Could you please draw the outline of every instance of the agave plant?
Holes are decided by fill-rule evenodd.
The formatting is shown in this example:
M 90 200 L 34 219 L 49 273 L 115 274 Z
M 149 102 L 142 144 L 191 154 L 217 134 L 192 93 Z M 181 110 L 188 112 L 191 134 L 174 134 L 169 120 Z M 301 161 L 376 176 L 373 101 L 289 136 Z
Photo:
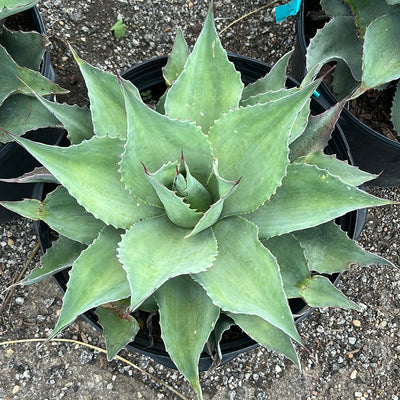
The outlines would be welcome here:
M 1 69 L 0 80 L 0 125 L 5 129 L 13 130 L 16 134 L 22 134 L 41 127 L 41 123 L 36 120 L 37 104 L 33 97 L 23 95 L 30 94 L 33 88 L 39 95 L 49 95 L 66 92 L 39 73 L 42 60 L 49 42 L 46 36 L 37 32 L 12 31 L 3 25 L 0 37 L 0 65 Z M 0 0 L 0 22 L 12 16 L 35 6 L 39 0 L 32 1 L 24 0 Z M 11 140 L 8 136 L 0 133 L 0 145 Z M 60 125 L 59 121 L 55 120 L 52 126 Z M 28 88 L 23 82 L 27 83 L 32 89 Z
M 398 40 L 400 32 L 400 0 L 377 0 L 373 1 L 355 0 L 320 0 L 321 5 L 325 13 L 331 19 L 316 34 L 310 41 L 306 54 L 307 69 L 312 69 L 316 64 L 320 66 L 328 62 L 335 61 L 336 67 L 333 76 L 332 86 L 335 93 L 340 99 L 350 95 L 353 99 L 372 89 L 381 88 L 391 82 L 400 78 L 400 44 Z M 392 108 L 392 120 L 395 130 L 400 133 L 400 87 L 397 83 L 397 89 Z
M 19 13 L 35 6 L 39 1 L 40 0 L 1 0 L 0 3 L 0 20 L 7 18 L 9 16 Z
M 221 332 L 233 323 L 262 345 L 282 353 L 298 366 L 299 362 L 293 342 L 301 343 L 287 300 L 300 297 L 312 307 L 359 307 L 344 296 L 324 275 L 346 270 L 353 264 L 387 263 L 384 259 L 362 250 L 333 221 L 351 210 L 390 204 L 360 190 L 357 186 L 374 177 L 323 152 L 338 113 L 336 108 L 310 118 L 310 98 L 320 82 L 307 75 L 299 88 L 285 88 L 285 73 L 290 54 L 285 55 L 264 78 L 245 87 L 218 39 L 211 9 L 192 53 L 188 49 L 180 31 L 164 73 L 166 82 L 170 86 L 155 110 L 145 104 L 134 86 L 120 77 L 97 69 L 74 54 L 86 82 L 90 99 L 90 109 L 52 103 L 34 93 L 37 101 L 66 127 L 72 145 L 64 148 L 32 142 L 15 135 L 11 136 L 48 168 L 44 179 L 60 183 L 43 201 L 28 199 L 18 202 L 3 202 L 4 206 L 34 220 L 43 220 L 61 236 L 42 258 L 43 267 L 32 272 L 22 283 L 31 284 L 72 265 L 60 315 L 51 337 L 55 336 L 83 313 L 95 306 L 104 331 L 109 359 L 135 337 L 140 327 L 131 312 L 140 309 L 158 311 L 163 342 L 172 360 L 193 387 L 198 397 L 202 398 L 198 368 L 199 357 L 208 340 L 214 342 L 218 353 Z M 21 180 L 42 180 L 38 172 Z

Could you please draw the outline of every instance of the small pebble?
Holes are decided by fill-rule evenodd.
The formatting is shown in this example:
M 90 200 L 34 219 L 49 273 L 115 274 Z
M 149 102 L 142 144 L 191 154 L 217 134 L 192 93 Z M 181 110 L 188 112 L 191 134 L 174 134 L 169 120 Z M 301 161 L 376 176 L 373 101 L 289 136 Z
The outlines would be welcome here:
M 22 297 L 19 297 L 15 298 L 15 303 L 19 305 L 23 305 L 24 303 L 24 298 Z
M 354 345 L 356 342 L 356 338 L 352 337 L 350 337 L 349 336 L 348 341 L 351 345 Z

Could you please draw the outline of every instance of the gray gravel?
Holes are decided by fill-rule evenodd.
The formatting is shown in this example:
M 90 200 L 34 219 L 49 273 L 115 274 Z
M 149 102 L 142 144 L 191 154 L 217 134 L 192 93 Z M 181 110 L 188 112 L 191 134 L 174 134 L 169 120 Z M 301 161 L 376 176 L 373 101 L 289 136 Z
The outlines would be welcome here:
M 202 372 L 201 377 L 206 399 L 220 400 L 225 399 L 379 399 L 399 400 L 400 396 L 399 372 L 400 364 L 400 273 L 398 268 L 373 266 L 363 269 L 355 268 L 344 275 L 340 285 L 345 294 L 362 306 L 362 312 L 335 309 L 317 310 L 298 327 L 305 348 L 299 348 L 302 370 L 298 370 L 281 356 L 261 348 L 242 355 L 208 375 Z M 66 41 L 70 42 L 82 57 L 93 64 L 109 70 L 115 67 L 121 71 L 142 60 L 170 52 L 176 26 L 181 25 L 191 46 L 195 41 L 207 11 L 207 1 L 166 0 L 102 0 L 98 1 L 42 0 L 39 7 L 52 42 L 52 59 L 59 82 L 72 91 L 66 101 L 84 104 L 86 99 L 81 78 L 66 49 Z M 120 361 L 107 362 L 103 354 L 69 343 L 53 343 L 39 347 L 34 343 L 0 347 L 0 399 L 132 399 L 172 399 L 179 398 L 154 380 Z M 0 319 L 0 341 L 46 337 L 54 326 L 61 303 L 61 295 L 55 283 L 50 279 L 36 285 L 16 288 Z M 244 20 L 225 32 L 221 39 L 227 50 L 271 62 L 293 47 L 294 41 L 293 18 L 280 25 L 274 23 L 270 7 Z M 0 227 L 0 308 L 7 294 L 3 291 L 18 275 L 37 242 L 31 222 L 21 218 Z M 359 241 L 369 250 L 386 257 L 398 266 L 400 253 L 398 234 L 400 226 L 399 206 L 390 206 L 370 211 Z M 190 398 L 194 398 L 192 391 L 180 374 L 159 365 L 147 357 L 122 351 L 122 356 Z M 217 23 L 219 30 L 235 19 L 263 5 L 266 1 L 225 0 L 215 2 Z M 103 338 L 81 318 L 59 337 L 75 339 L 105 348 Z M 118 42 L 114 39 L 109 30 L 120 15 L 128 26 L 127 36 Z M 400 201 L 400 188 L 372 190 L 376 195 Z M 29 269 L 40 263 L 36 255 Z

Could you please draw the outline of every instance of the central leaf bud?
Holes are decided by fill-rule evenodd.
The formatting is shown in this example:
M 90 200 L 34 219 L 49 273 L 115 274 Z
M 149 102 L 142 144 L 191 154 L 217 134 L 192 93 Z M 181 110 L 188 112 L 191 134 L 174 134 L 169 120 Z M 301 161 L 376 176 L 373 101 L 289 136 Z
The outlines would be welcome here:
M 185 198 L 187 195 L 186 189 L 187 187 L 187 183 L 185 178 L 179 171 L 178 167 L 176 167 L 176 174 L 173 181 L 172 190 L 174 190 L 179 197 L 181 197 Z
M 224 199 L 232 193 L 239 181 L 227 181 L 220 178 L 216 172 L 216 165 L 213 175 L 210 180 L 211 186 L 206 188 L 203 184 L 192 175 L 182 155 L 180 162 L 168 163 L 162 166 L 159 170 L 154 173 L 149 173 L 144 165 L 144 171 L 149 182 L 157 194 L 164 207 L 166 213 L 171 222 L 180 227 L 193 229 L 187 236 L 195 234 L 213 225 L 221 215 Z

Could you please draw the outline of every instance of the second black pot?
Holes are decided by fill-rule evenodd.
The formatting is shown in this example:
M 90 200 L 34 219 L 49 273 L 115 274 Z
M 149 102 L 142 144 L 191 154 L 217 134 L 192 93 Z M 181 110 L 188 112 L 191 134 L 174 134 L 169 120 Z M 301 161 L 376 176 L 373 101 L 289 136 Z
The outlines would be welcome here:
M 166 90 L 162 74 L 162 68 L 167 61 L 167 57 L 160 57 L 137 65 L 124 73 L 123 77 L 133 82 L 142 93 L 150 90 L 153 95 L 161 94 Z M 270 71 L 270 65 L 250 58 L 230 54 L 229 58 L 235 65 L 237 70 L 241 72 L 243 82 L 247 84 L 255 81 Z M 177 369 L 166 351 L 162 343 L 155 343 L 151 348 L 148 338 L 137 336 L 133 342 L 128 345 L 127 349 L 149 356 L 164 366 Z M 245 334 L 231 341 L 221 343 L 223 365 L 241 353 L 254 349 L 259 345 Z M 366 212 L 362 210 L 349 213 L 337 220 L 352 238 L 357 238 L 364 224 Z M 338 158 L 353 162 L 345 139 L 339 126 L 337 126 L 327 149 L 327 153 L 335 153 Z M 305 317 L 313 310 L 300 299 L 290 300 L 291 309 L 297 323 Z M 43 222 L 36 224 L 43 249 L 45 250 L 50 247 L 50 230 Z M 209 369 L 213 361 L 209 354 L 202 352 L 199 362 L 199 370 L 204 371 Z M 62 290 L 66 290 L 68 279 L 68 272 L 64 271 L 55 275 L 55 279 Z M 102 331 L 93 309 L 84 314 L 84 318 L 92 324 L 97 330 Z M 312 113 L 321 113 L 325 109 L 318 100 L 312 99 Z M 294 79 L 288 78 L 287 85 L 292 86 L 298 85 Z M 340 277 L 336 274 L 329 278 L 335 283 Z M 43 193 L 36 193 L 39 199 L 43 197 Z M 43 186 L 37 185 L 36 189 L 42 190 Z
M 400 142 L 388 138 L 379 132 L 367 126 L 346 109 L 344 109 L 340 116 L 339 123 L 346 137 L 354 161 L 354 165 L 365 171 L 378 175 L 376 179 L 366 183 L 367 186 L 380 187 L 395 187 L 400 185 Z M 292 73 L 296 79 L 302 80 L 306 73 L 306 53 L 307 47 L 306 24 L 310 22 L 308 18 L 308 14 L 310 10 L 310 0 L 303 0 L 296 22 L 296 43 L 292 61 L 293 70 Z M 327 109 L 338 102 L 336 98 L 323 82 L 318 89 L 321 96 L 320 100 Z

